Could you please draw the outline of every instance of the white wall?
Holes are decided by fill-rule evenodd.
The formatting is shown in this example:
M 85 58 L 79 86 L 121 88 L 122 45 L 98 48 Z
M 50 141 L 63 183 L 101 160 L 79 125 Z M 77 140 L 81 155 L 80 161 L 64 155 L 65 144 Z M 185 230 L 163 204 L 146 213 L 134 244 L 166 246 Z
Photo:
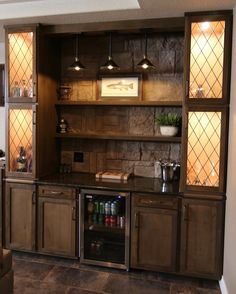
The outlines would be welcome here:
M 5 109 L 4 107 L 0 107 L 0 149 L 4 150 L 5 152 Z M 5 56 L 4 43 L 0 43 L 0 63 L 5 63 Z
M 233 41 L 232 60 L 231 94 L 230 113 L 229 143 L 228 156 L 228 166 L 227 189 L 226 214 L 225 231 L 224 265 L 223 276 L 221 286 L 227 286 L 223 289 L 222 293 L 232 294 L 236 293 L 236 183 L 235 179 L 236 165 L 236 157 L 235 153 L 236 147 L 236 82 L 235 84 L 236 76 L 236 5 L 234 11 Z

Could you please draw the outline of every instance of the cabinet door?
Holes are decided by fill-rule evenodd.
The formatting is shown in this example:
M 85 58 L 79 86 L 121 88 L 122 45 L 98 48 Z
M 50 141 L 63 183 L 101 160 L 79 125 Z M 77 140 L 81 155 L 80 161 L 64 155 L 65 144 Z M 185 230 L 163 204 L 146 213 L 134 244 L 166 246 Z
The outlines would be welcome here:
M 183 199 L 182 208 L 181 233 L 181 273 L 213 278 L 220 278 L 222 273 L 222 262 L 223 240 L 223 212 L 224 206 L 222 202 L 203 200 Z
M 176 265 L 176 254 L 177 246 L 176 248 L 177 232 L 177 211 L 173 210 L 165 210 L 156 208 L 136 207 L 132 210 L 131 249 L 131 266 L 134 268 L 139 268 L 169 271 L 175 271 Z
M 7 134 L 6 163 L 7 161 L 6 169 L 6 173 L 7 177 L 22 178 L 29 178 L 33 179 L 36 175 L 35 157 L 36 151 L 36 106 L 31 104 L 10 104 L 6 107 L 7 115 L 7 128 L 8 132 Z
M 23 27 L 6 27 L 6 81 L 8 86 L 6 91 L 7 95 L 8 102 L 36 102 L 36 32 L 37 26 L 25 26 Z
M 76 211 L 76 207 L 75 200 L 63 199 L 50 198 L 44 197 L 39 197 L 38 202 L 38 247 L 39 251 L 53 254 L 57 255 L 70 256 L 75 256 L 75 232 Z
M 35 218 L 36 206 L 36 202 L 35 185 L 30 184 L 6 183 L 5 200 L 5 232 L 6 246 L 7 248 L 23 250 L 30 251 L 35 250 L 35 225 L 36 221 Z
M 186 34 L 186 45 L 185 50 L 186 54 L 185 58 L 186 62 L 185 72 L 186 84 L 186 103 L 222 104 L 226 103 L 229 99 L 230 67 L 232 19 L 232 12 L 228 11 L 221 14 L 214 13 L 210 14 L 198 13 L 186 13 L 186 20 L 185 30 Z

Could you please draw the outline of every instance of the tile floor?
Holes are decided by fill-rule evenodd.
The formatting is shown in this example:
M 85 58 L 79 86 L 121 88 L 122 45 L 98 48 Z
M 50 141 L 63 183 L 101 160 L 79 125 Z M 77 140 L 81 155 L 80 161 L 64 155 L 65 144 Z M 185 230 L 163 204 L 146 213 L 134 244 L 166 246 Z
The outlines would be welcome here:
M 221 293 L 217 282 L 206 280 L 182 277 L 152 272 L 140 271 L 133 270 L 129 272 L 121 270 L 109 269 L 100 267 L 80 265 L 77 260 L 70 260 L 62 258 L 48 257 L 32 254 L 13 252 L 13 258 L 14 280 L 14 294 L 103 294 L 155 294 L 219 294 Z

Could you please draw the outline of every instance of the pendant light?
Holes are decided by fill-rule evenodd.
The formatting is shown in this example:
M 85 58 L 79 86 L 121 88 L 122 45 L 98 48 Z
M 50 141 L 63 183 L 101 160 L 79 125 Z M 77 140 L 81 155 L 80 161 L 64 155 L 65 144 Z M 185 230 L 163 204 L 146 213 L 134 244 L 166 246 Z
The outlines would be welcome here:
M 79 57 L 78 50 L 79 52 L 79 34 L 76 35 L 75 46 L 75 60 L 71 65 L 69 68 L 73 70 L 76 70 L 77 71 L 85 69 L 84 65 L 80 62 Z
M 100 67 L 101 70 L 119 70 L 119 66 L 116 64 L 112 58 L 112 34 L 110 31 L 109 36 L 109 50 L 108 59 L 105 63 L 105 64 Z
M 145 32 L 145 49 L 143 59 L 137 64 L 137 68 L 139 69 L 143 69 L 145 70 L 150 69 L 154 69 L 156 68 L 152 63 L 147 57 L 147 32 Z

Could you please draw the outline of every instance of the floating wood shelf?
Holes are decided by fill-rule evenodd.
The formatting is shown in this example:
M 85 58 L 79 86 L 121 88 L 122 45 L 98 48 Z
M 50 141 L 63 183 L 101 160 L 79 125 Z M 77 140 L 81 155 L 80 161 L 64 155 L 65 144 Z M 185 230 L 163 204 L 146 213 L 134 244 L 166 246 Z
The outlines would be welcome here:
M 139 135 L 121 134 L 117 135 L 109 134 L 104 134 L 76 133 L 66 133 L 64 134 L 56 134 L 56 138 L 70 138 L 91 139 L 112 140 L 117 140 L 136 141 L 163 142 L 180 143 L 181 141 L 181 137 L 177 137 L 157 136 L 145 136 Z
M 99 100 L 93 101 L 75 101 L 65 100 L 57 101 L 55 105 L 62 106 L 72 105 L 77 106 L 90 106 L 88 105 L 101 106 L 127 106 L 160 106 L 181 107 L 182 105 L 182 101 L 131 101 L 133 100 L 128 101 L 124 101 L 120 100 L 116 101 L 112 100 L 108 99 L 110 100 L 106 100 L 100 101 Z

